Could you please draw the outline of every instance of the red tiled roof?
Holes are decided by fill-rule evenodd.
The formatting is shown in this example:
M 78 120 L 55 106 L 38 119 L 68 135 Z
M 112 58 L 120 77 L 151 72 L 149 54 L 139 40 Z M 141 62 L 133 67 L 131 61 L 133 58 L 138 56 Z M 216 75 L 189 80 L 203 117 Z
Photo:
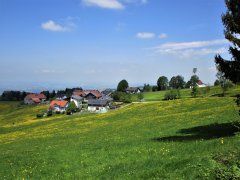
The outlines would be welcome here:
M 73 95 L 84 97 L 86 94 L 81 90 L 75 90 L 73 93 Z
M 91 93 L 97 97 L 95 98 L 99 98 L 103 96 L 102 95 L 98 90 L 75 90 L 73 93 L 73 95 L 75 95 L 79 96 L 84 97 L 88 94 Z
M 198 85 L 202 85 L 204 83 L 200 80 L 198 80 Z
M 84 90 L 85 94 L 87 94 L 91 93 L 97 97 L 95 98 L 99 98 L 103 96 L 102 95 L 98 90 Z
M 62 100 L 54 100 L 52 101 L 51 101 L 50 105 L 52 108 L 55 104 L 56 105 L 63 108 L 67 105 L 68 101 Z
M 30 98 L 36 103 L 40 103 L 42 101 L 38 98 Z
M 46 96 L 43 94 L 28 94 L 26 97 L 31 99 L 36 98 L 41 99 L 39 100 L 43 99 L 46 99 Z

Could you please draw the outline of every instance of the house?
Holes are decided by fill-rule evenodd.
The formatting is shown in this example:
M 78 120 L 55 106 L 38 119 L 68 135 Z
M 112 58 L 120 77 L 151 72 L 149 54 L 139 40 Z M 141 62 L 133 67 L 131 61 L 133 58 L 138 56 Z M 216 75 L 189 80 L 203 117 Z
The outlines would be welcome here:
M 82 97 L 85 97 L 86 95 L 86 93 L 82 90 L 74 90 L 73 92 L 73 96 L 74 95 Z
M 83 97 L 87 99 L 98 99 L 103 95 L 97 90 L 75 90 L 73 93 L 73 95 L 75 95 Z
M 85 99 L 89 100 L 90 99 L 98 99 L 103 96 L 102 95 L 98 90 L 84 90 L 84 92 L 86 95 L 85 94 Z
M 55 97 L 56 100 L 67 100 L 68 98 L 66 94 L 57 94 Z
M 70 102 L 74 102 L 77 108 L 81 109 L 82 108 L 83 98 L 83 97 L 75 95 L 72 95 L 70 101 Z
M 69 101 L 61 100 L 55 100 L 51 101 L 49 108 L 49 110 L 55 111 L 53 112 L 60 111 L 61 112 L 66 111 L 66 107 L 67 108 L 69 103 L 67 102 Z
M 95 99 L 91 99 L 89 100 L 88 101 L 88 111 L 93 112 L 97 112 L 104 113 L 108 111 L 109 109 L 109 104 L 107 100 Z
M 126 89 L 126 93 L 133 94 L 137 94 L 141 93 L 141 92 L 140 88 L 136 87 L 129 87 Z
M 198 80 L 197 85 L 199 87 L 206 87 L 206 83 L 205 85 L 201 80 Z
M 113 98 L 107 95 L 102 95 L 102 97 L 98 99 L 103 100 L 105 100 L 109 102 L 109 103 L 113 101 Z
M 111 96 L 112 94 L 115 90 L 113 89 L 106 89 L 104 90 L 100 93 L 106 96 Z
M 45 95 L 41 93 L 42 94 L 38 94 L 30 93 L 32 94 L 28 94 L 24 99 L 24 103 L 27 104 L 37 104 L 42 103 L 46 101 L 46 97 Z

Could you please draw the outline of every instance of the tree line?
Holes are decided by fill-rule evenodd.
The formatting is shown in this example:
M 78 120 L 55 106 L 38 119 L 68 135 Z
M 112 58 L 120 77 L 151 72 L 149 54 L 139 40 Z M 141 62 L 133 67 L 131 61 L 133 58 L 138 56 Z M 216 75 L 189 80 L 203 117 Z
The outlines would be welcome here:
M 21 91 L 4 91 L 0 97 L 0 100 L 3 101 L 23 101 L 25 97 L 29 94 L 30 94 L 29 92 Z M 59 95 L 67 95 L 65 96 L 70 97 L 72 94 L 74 90 L 82 90 L 81 86 L 76 88 L 66 88 L 65 90 L 61 90 L 55 91 L 56 90 L 50 91 L 45 91 L 39 92 L 45 95 L 47 100 L 53 99 L 54 98 Z

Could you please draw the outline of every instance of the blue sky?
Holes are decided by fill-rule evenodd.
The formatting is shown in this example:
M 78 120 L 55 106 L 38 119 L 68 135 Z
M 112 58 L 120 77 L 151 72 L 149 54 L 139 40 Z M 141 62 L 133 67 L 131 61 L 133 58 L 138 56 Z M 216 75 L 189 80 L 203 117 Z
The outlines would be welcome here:
M 141 85 L 145 83 L 156 84 L 158 77 L 164 75 L 170 78 L 178 74 L 183 75 L 186 81 L 190 79 L 194 67 L 198 68 L 197 74 L 203 82 L 212 84 L 216 78 L 215 74 L 214 55 L 219 52 L 225 57 L 229 57 L 227 49 L 229 45 L 224 39 L 221 14 L 225 12 L 225 6 L 223 0 L 137 0 L 0 0 L 0 59 L 1 63 L 0 80 L 0 89 L 33 89 L 46 88 L 53 89 L 76 86 L 81 86 L 85 88 L 93 88 L 116 87 L 118 82 L 122 79 L 126 79 L 131 86 Z

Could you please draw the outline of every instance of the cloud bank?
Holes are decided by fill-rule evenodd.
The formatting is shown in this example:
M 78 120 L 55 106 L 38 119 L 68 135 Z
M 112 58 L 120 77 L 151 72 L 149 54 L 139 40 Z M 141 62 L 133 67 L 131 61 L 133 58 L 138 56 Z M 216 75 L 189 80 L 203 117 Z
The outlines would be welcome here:
M 125 8 L 124 5 L 117 0 L 82 0 L 82 3 L 86 6 L 95 6 L 97 7 L 111 9 L 120 10 Z
M 170 43 L 166 43 L 149 49 L 153 49 L 155 53 L 157 53 L 163 55 L 176 55 L 180 57 L 187 58 L 197 55 L 198 56 L 206 55 L 210 54 L 223 53 L 227 52 L 227 48 L 224 46 L 229 43 L 228 42 L 228 41 L 224 39 L 215 39 L 217 40 L 202 41 L 182 42 L 178 43 L 176 42 Z

